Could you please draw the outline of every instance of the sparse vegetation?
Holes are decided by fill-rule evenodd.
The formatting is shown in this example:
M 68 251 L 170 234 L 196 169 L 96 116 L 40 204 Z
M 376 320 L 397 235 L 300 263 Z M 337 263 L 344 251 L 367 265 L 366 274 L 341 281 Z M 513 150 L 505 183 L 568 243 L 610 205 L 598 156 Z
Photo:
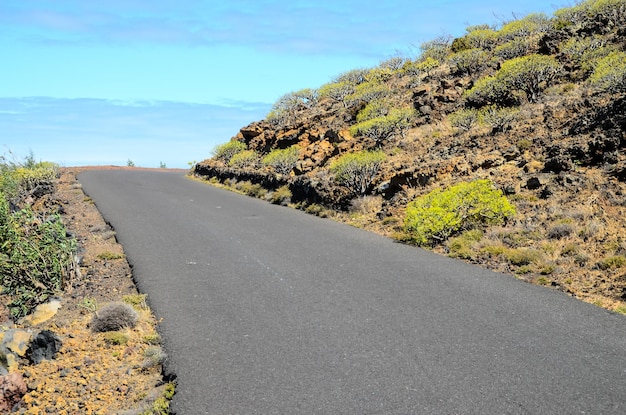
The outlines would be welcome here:
M 273 168 L 259 167 L 259 184 L 276 180 L 276 186 L 288 186 L 296 197 L 293 206 L 321 216 L 332 216 L 356 226 L 408 241 L 503 272 L 510 272 L 524 280 L 561 289 L 590 300 L 605 296 L 602 305 L 621 300 L 626 284 L 620 277 L 624 268 L 619 258 L 626 253 L 623 234 L 626 212 L 622 199 L 626 191 L 626 168 L 623 161 L 624 141 L 620 139 L 624 123 L 626 51 L 622 40 L 626 27 L 625 0 L 586 0 L 556 11 L 553 16 L 537 13 L 493 25 L 471 25 L 459 39 L 443 36 L 421 45 L 418 56 L 393 56 L 376 67 L 345 72 L 319 88 L 316 99 L 301 103 L 290 93 L 274 107 L 289 109 L 289 116 L 276 123 L 273 115 L 241 132 L 250 150 L 264 155 L 288 145 L 299 145 L 297 167 L 272 179 Z M 418 226 L 407 219 L 415 217 L 417 201 L 458 184 L 488 180 L 493 191 L 508 202 L 511 212 L 458 225 L 451 212 L 441 211 Z M 336 164 L 348 155 L 373 149 L 380 150 L 386 160 L 376 168 L 375 178 L 364 185 L 341 180 Z M 231 171 L 216 181 L 242 187 L 254 172 Z M 275 203 L 280 193 L 271 185 L 265 198 Z M 371 210 L 364 195 L 380 201 Z M 202 162 L 195 171 L 202 175 Z M 221 165 L 207 162 L 211 169 Z

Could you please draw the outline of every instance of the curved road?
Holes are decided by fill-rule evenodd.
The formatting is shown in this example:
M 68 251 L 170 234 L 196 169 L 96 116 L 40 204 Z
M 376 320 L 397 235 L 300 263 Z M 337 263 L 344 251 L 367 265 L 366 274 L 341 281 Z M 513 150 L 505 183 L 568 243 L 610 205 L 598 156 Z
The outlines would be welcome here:
M 550 290 L 394 242 L 357 229 L 188 180 L 180 173 L 131 171 L 88 171 L 78 175 L 83 187 L 115 229 L 133 267 L 139 290 L 148 294 L 150 305 L 163 322 L 160 328 L 169 357 L 168 369 L 177 375 L 178 385 L 172 407 L 177 415 L 222 414 L 618 414 L 626 414 L 626 318 Z

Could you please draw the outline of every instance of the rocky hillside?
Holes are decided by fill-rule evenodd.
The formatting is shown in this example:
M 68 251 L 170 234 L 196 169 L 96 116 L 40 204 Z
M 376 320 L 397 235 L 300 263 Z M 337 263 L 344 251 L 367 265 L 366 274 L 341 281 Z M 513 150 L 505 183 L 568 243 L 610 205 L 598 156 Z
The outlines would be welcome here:
M 407 206 L 436 190 L 481 179 L 487 180 L 515 206 L 516 215 L 500 223 L 464 225 L 420 245 L 537 283 L 551 286 L 599 305 L 626 313 L 626 157 L 623 150 L 626 144 L 626 0 L 591 0 L 555 12 L 553 16 L 534 14 L 494 27 L 486 25 L 468 27 L 464 36 L 456 39 L 442 37 L 422 45 L 419 57 L 398 56 L 382 62 L 378 67 L 348 71 L 317 90 L 294 91 L 280 98 L 267 118 L 242 128 L 232 140 L 217 148 L 213 157 L 195 165 L 194 174 L 279 203 L 287 203 L 314 213 L 333 216 L 358 226 L 416 244 L 407 223 Z M 348 155 L 359 155 L 363 161 L 382 153 L 383 157 L 357 186 L 340 168 Z

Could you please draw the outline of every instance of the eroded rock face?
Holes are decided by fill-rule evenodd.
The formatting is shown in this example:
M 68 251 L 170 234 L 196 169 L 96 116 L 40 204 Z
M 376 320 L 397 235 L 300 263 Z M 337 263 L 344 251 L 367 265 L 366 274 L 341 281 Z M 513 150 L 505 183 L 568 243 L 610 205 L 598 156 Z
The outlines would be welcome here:
M 19 403 L 26 392 L 27 388 L 21 373 L 11 373 L 4 376 L 0 376 L 0 413 L 9 413 L 15 405 Z

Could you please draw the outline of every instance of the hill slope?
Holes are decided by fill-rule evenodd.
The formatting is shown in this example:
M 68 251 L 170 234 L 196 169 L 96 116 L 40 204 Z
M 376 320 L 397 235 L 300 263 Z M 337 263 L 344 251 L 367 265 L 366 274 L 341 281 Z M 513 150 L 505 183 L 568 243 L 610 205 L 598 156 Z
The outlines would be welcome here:
M 602 306 L 626 313 L 626 183 L 626 114 L 626 0 L 591 0 L 555 12 L 553 16 L 533 14 L 498 27 L 472 26 L 462 38 L 439 38 L 422 45 L 421 55 L 412 59 L 400 56 L 382 62 L 378 67 L 348 71 L 317 90 L 303 90 L 284 95 L 265 119 L 243 127 L 231 141 L 217 148 L 214 157 L 197 164 L 193 173 L 278 203 L 290 203 L 309 212 L 333 216 L 362 227 L 414 243 L 497 270 L 513 273 L 525 280 L 554 287 Z M 424 243 L 417 241 L 406 222 L 408 205 L 435 190 L 485 178 L 517 208 L 515 216 L 499 224 L 466 223 Z M 359 188 L 338 176 L 338 166 L 348 153 L 369 157 L 372 151 L 384 152 L 384 160 Z

